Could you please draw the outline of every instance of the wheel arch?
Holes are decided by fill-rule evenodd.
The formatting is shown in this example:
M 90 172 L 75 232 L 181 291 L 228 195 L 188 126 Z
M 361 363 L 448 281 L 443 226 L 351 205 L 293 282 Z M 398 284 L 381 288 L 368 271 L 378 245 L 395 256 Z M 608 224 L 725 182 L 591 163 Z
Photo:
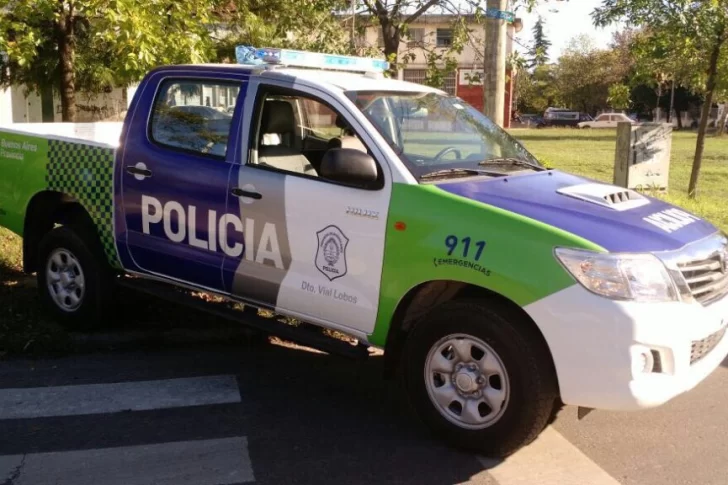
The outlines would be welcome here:
M 499 293 L 484 287 L 453 280 L 431 280 L 419 284 L 410 289 L 400 300 L 395 310 L 388 332 L 385 347 L 385 376 L 390 377 L 394 374 L 399 366 L 404 345 L 409 333 L 417 323 L 419 318 L 435 306 L 446 301 L 470 298 L 478 298 L 490 301 L 495 305 L 511 319 L 523 322 L 529 330 L 537 336 L 549 358 L 551 369 L 558 385 L 558 378 L 553 357 L 546 339 L 537 324 L 525 310 L 515 302 Z
M 39 244 L 44 235 L 54 228 L 56 224 L 64 225 L 75 224 L 93 224 L 90 215 L 77 198 L 66 193 L 49 190 L 34 193 L 26 208 L 23 231 L 23 269 L 27 274 L 37 271 L 37 255 Z

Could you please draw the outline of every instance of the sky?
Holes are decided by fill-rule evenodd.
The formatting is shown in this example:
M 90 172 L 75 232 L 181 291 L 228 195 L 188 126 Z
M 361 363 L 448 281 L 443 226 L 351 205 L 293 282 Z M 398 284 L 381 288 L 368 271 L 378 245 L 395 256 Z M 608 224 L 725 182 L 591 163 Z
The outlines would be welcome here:
M 571 0 L 567 2 L 556 2 L 552 0 L 539 6 L 533 13 L 529 14 L 523 10 L 518 12 L 518 16 L 523 19 L 523 30 L 514 37 L 519 41 L 527 45 L 532 41 L 532 30 L 540 13 L 545 23 L 545 31 L 547 39 L 551 41 L 552 45 L 549 52 L 551 62 L 556 61 L 571 39 L 580 34 L 587 34 L 595 41 L 595 45 L 605 47 L 611 41 L 613 32 L 619 30 L 619 25 L 613 25 L 603 29 L 599 29 L 594 26 L 590 15 L 593 10 L 602 3 L 601 0 Z M 516 43 L 513 47 L 523 55 L 527 50 Z

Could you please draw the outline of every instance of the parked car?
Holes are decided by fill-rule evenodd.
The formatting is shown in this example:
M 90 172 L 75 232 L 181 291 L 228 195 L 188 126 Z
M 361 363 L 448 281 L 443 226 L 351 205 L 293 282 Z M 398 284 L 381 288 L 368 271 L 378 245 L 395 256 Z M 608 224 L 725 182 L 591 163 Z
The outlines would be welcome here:
M 622 113 L 604 113 L 599 115 L 594 120 L 580 122 L 577 126 L 580 128 L 616 128 L 619 122 L 628 122 L 633 124 L 637 121 Z

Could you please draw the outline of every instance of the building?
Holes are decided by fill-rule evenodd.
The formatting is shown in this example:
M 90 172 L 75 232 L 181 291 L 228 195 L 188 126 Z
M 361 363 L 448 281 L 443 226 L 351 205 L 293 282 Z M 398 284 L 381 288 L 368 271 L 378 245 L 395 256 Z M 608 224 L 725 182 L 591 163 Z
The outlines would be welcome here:
M 427 55 L 431 52 L 442 53 L 451 45 L 453 33 L 451 26 L 455 15 L 421 15 L 409 27 L 408 36 L 400 42 L 398 55 L 401 63 L 407 62 L 399 72 L 399 79 L 419 83 L 424 83 L 427 67 Z M 483 72 L 483 57 L 485 30 L 482 19 L 479 24 L 473 16 L 466 17 L 470 32 L 470 42 L 466 44 L 460 54 L 455 54 L 457 61 L 457 70 L 446 77 L 444 90 L 459 97 L 482 112 L 484 105 L 484 93 L 482 84 L 479 79 Z M 384 48 L 379 25 L 370 25 L 356 41 L 358 47 L 370 47 Z M 513 94 L 514 82 L 512 71 L 507 68 L 506 83 L 503 87 L 505 94 L 505 106 L 504 121 L 505 127 L 509 127 L 513 108 Z M 513 52 L 513 36 L 523 28 L 519 18 L 513 23 L 508 25 L 506 56 Z M 367 24 L 369 18 L 365 16 L 357 16 L 355 22 Z M 344 18 L 344 23 L 351 29 L 351 16 Z

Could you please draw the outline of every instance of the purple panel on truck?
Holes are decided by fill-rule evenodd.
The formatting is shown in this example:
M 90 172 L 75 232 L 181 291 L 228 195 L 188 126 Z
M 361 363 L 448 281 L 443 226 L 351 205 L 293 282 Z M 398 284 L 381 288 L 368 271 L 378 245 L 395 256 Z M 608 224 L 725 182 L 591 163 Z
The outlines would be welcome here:
M 219 291 L 225 291 L 221 270 L 225 256 L 241 257 L 237 250 L 245 243 L 242 232 L 235 231 L 227 211 L 231 172 L 237 175 L 236 149 L 240 142 L 242 108 L 250 72 L 235 66 L 178 66 L 153 70 L 136 93 L 122 134 L 115 179 L 115 201 L 120 210 L 116 211 L 116 236 L 121 259 L 125 267 L 131 270 L 170 278 Z

